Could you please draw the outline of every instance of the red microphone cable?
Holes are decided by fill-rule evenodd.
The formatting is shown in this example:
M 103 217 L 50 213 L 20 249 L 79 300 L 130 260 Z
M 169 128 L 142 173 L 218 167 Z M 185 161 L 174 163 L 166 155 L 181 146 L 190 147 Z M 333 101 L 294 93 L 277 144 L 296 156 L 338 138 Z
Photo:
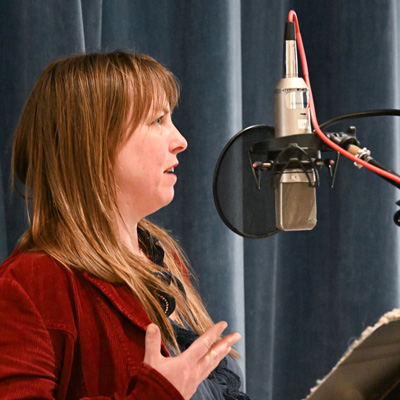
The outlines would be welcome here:
M 309 90 L 309 105 L 313 127 L 320 138 L 329 146 L 336 151 L 355 162 L 376 173 L 384 177 L 400 184 L 400 177 L 375 166 L 355 156 L 329 139 L 322 131 L 317 120 L 311 87 L 309 76 L 307 61 L 301 35 L 297 15 L 292 9 L 288 16 L 288 22 L 295 22 L 296 32 L 296 40 L 298 45 L 298 49 L 301 61 L 303 73 L 303 76 Z

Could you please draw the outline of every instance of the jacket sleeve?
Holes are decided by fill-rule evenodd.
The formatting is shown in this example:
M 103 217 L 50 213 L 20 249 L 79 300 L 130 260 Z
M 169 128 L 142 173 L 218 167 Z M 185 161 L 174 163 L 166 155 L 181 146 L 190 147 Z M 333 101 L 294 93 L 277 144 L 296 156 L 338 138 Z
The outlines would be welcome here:
M 47 400 L 65 398 L 60 392 L 65 392 L 68 384 L 68 376 L 62 376 L 60 383 L 61 370 L 64 360 L 60 360 L 55 350 L 48 330 L 42 317 L 27 293 L 15 280 L 7 278 L 0 278 L 0 399 L 9 399 L 11 394 L 13 399 L 40 399 Z M 169 381 L 149 366 L 143 363 L 138 372 L 131 380 L 125 394 L 108 397 L 104 396 L 87 397 L 83 399 L 91 399 L 104 400 L 108 399 L 145 400 L 155 399 L 166 400 L 184 400 L 181 395 Z

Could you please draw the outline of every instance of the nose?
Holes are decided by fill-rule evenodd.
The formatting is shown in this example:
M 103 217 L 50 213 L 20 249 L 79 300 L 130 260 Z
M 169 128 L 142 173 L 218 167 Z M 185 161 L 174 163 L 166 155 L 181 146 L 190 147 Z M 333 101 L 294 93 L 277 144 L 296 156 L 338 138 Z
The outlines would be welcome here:
M 186 140 L 176 127 L 174 125 L 174 130 L 173 139 L 171 142 L 170 149 L 173 154 L 177 154 L 184 151 L 187 147 L 187 145 L 188 145 Z

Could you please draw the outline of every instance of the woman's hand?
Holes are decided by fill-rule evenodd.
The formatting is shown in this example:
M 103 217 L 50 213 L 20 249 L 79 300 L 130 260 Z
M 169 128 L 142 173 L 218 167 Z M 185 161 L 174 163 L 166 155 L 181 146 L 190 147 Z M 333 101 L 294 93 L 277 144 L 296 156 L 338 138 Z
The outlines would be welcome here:
M 146 332 L 145 345 L 145 353 L 144 362 L 156 370 L 169 380 L 182 395 L 186 399 L 190 399 L 195 392 L 199 384 L 216 368 L 219 363 L 231 350 L 231 346 L 237 342 L 241 337 L 239 333 L 233 333 L 226 336 L 216 342 L 217 338 L 220 336 L 227 326 L 227 322 L 218 322 L 195 341 L 191 345 L 186 351 L 175 357 L 164 357 L 161 353 L 161 334 L 159 328 L 154 324 L 149 325 Z

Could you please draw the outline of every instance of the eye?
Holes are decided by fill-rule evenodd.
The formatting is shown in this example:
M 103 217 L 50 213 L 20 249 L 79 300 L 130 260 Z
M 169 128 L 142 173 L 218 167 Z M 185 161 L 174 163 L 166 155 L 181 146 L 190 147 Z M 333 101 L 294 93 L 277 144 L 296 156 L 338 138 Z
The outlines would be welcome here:
M 163 115 L 159 117 L 154 121 L 154 124 L 159 125 L 161 125 L 162 124 L 164 115 Z

